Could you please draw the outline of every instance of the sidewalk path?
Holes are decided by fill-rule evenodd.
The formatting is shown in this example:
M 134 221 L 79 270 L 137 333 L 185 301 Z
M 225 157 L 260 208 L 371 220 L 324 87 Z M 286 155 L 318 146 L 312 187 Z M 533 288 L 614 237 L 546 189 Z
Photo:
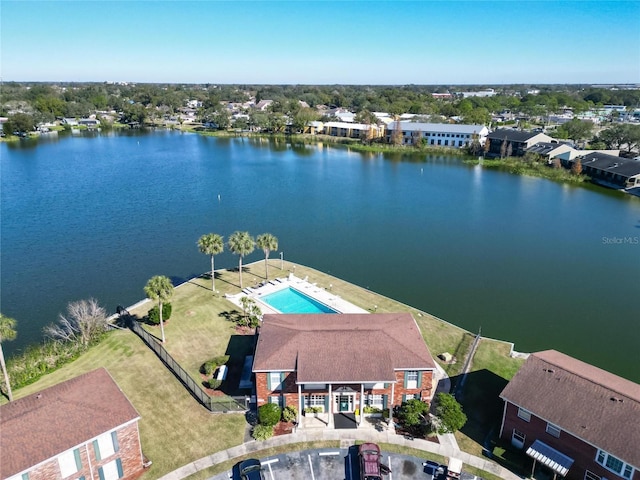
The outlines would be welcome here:
M 420 439 L 408 439 L 402 436 L 386 431 L 380 432 L 373 429 L 349 430 L 335 430 L 323 429 L 310 431 L 300 431 L 291 434 L 274 437 L 266 441 L 258 442 L 254 440 L 224 451 L 217 452 L 209 456 L 199 459 L 163 476 L 159 480 L 180 480 L 199 471 L 228 460 L 269 448 L 282 446 L 293 443 L 329 440 L 337 441 L 351 445 L 357 440 L 379 443 L 388 443 L 418 449 L 448 457 L 454 457 L 460 459 L 464 464 L 472 466 L 493 474 L 505 480 L 522 480 L 518 476 L 490 460 L 470 455 L 448 444 L 439 444 Z

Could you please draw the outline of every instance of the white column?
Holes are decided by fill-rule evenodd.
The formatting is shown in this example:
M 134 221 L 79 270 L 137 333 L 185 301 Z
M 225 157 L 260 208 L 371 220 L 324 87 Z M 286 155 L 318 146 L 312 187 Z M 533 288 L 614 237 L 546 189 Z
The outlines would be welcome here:
M 297 421 L 299 427 L 301 424 L 301 417 L 303 409 L 304 404 L 302 395 L 301 384 L 298 384 L 298 398 L 299 406 L 297 416 Z
M 389 424 L 391 425 L 393 422 L 393 411 L 394 393 L 395 383 L 394 381 L 391 385 L 391 395 L 388 402 L 389 414 Z
M 364 384 L 361 384 L 360 401 L 360 406 L 359 411 L 360 409 L 360 419 L 358 424 L 359 426 L 362 422 L 363 417 L 364 399 Z
M 329 384 L 329 388 L 328 393 L 329 397 L 328 406 L 329 404 L 328 419 L 328 426 L 329 428 L 333 428 L 333 407 L 332 388 L 332 384 Z

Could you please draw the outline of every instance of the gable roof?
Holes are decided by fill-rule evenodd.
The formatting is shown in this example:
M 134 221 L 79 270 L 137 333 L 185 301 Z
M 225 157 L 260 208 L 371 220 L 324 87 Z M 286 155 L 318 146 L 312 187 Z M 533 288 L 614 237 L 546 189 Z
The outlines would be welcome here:
M 0 449 L 3 457 L 0 463 L 0 478 L 7 478 L 24 471 L 44 461 L 131 421 L 139 419 L 138 413 L 109 374 L 106 369 L 100 368 L 49 388 L 1 406 L 0 411 Z
M 611 172 L 626 177 L 631 177 L 640 174 L 640 161 L 606 154 L 597 152 L 596 152 L 585 155 L 581 161 L 583 167 L 587 166 L 604 172 Z
M 435 363 L 412 316 L 407 313 L 390 314 L 299 314 L 291 315 L 279 314 L 265 315 L 259 334 L 254 360 L 253 371 L 297 371 L 297 379 L 299 383 L 358 382 L 395 382 L 395 370 L 422 370 L 435 368 Z
M 543 135 L 544 139 L 541 137 L 541 141 L 551 138 L 539 132 L 532 132 L 510 129 L 497 129 L 489 134 L 487 138 L 490 139 L 503 140 L 506 138 L 507 141 L 514 142 L 526 142 L 534 137 L 538 135 Z
M 548 350 L 531 354 L 527 360 L 501 393 L 501 398 L 531 412 L 535 415 L 635 466 L 640 466 L 640 431 L 637 427 L 640 416 L 640 385 L 554 350 Z

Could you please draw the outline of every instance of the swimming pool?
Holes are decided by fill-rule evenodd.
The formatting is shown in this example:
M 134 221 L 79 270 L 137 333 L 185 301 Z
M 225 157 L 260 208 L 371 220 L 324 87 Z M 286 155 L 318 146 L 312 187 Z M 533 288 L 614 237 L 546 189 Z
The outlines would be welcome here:
M 260 297 L 260 300 L 282 313 L 339 313 L 339 312 L 293 288 L 289 287 L 282 290 Z

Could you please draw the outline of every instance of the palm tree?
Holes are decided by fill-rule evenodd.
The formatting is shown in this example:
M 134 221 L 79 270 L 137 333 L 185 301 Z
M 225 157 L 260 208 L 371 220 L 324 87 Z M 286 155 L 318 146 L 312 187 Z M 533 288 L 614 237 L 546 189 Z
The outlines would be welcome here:
M 215 295 L 216 290 L 215 287 L 214 256 L 223 252 L 224 248 L 224 243 L 223 238 L 220 234 L 210 233 L 200 237 L 197 243 L 201 253 L 208 255 L 210 255 L 211 263 L 211 268 L 212 290 Z
M 17 322 L 15 319 L 5 316 L 0 313 L 0 361 L 4 377 L 4 379 L 7 390 L 9 401 L 13 401 L 9 377 L 6 367 L 3 351 L 1 345 L 2 342 L 6 340 L 12 340 L 16 338 L 17 334 L 15 329 Z
M 257 236 L 256 241 L 257 246 L 263 250 L 265 255 L 265 266 L 266 278 L 268 281 L 268 258 L 271 251 L 277 250 L 278 246 L 278 239 L 273 235 L 269 233 L 265 233 Z
M 230 237 L 228 243 L 229 249 L 235 254 L 239 255 L 239 270 L 240 288 L 242 289 L 243 286 L 242 281 L 242 265 L 243 257 L 253 252 L 255 247 L 255 242 L 248 232 L 235 231 Z
M 160 320 L 162 343 L 165 343 L 165 337 L 163 325 L 163 319 L 162 315 L 163 309 L 163 303 L 168 301 L 172 296 L 174 288 L 169 278 L 165 276 L 154 276 L 149 280 L 144 288 L 145 293 L 149 299 L 156 300 L 158 301 L 159 316 Z

